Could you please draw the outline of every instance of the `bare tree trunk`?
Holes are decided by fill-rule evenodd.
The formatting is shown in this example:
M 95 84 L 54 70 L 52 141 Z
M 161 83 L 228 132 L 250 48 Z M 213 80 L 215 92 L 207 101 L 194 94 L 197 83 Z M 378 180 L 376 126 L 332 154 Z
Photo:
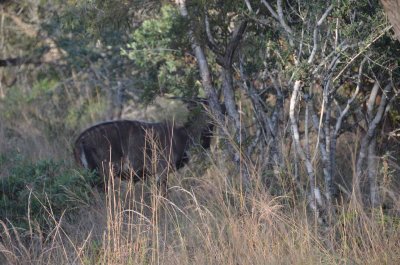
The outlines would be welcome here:
M 363 166 L 366 158 L 368 158 L 369 153 L 374 154 L 375 147 L 369 147 L 372 141 L 376 139 L 376 130 L 378 126 L 381 122 L 388 102 L 388 93 L 390 93 L 392 89 L 392 84 L 389 84 L 384 88 L 381 100 L 375 115 L 371 120 L 368 125 L 368 129 L 366 133 L 361 142 L 359 154 L 356 164 L 356 172 L 355 179 L 353 183 L 356 198 L 361 202 L 360 180 L 363 176 L 364 170 Z M 376 99 L 371 97 L 376 97 L 376 94 L 373 89 L 368 103 L 373 105 Z M 371 174 L 367 174 L 373 178 L 374 178 L 372 184 L 370 178 L 370 185 L 376 185 L 377 181 L 375 172 L 371 172 Z M 367 106 L 371 111 L 370 118 L 372 118 L 372 105 Z M 373 169 L 373 165 L 368 165 L 367 170 Z M 370 191 L 371 192 L 376 192 L 376 186 Z M 374 203 L 378 202 L 375 196 L 373 199 Z M 374 161 L 368 159 L 368 163 Z M 370 194 L 370 199 L 372 196 Z M 368 149 L 371 148 L 371 151 Z
M 227 66 L 222 68 L 221 73 L 221 77 L 222 89 L 224 97 L 224 101 L 226 109 L 228 114 L 232 119 L 235 127 L 238 131 L 241 127 L 240 120 L 240 117 L 236 107 L 236 103 L 235 103 L 233 87 L 232 72 L 230 68 L 230 66 Z
M 224 97 L 224 101 L 225 105 L 228 115 L 233 121 L 236 133 L 236 139 L 237 143 L 239 143 L 246 138 L 246 134 L 241 122 L 239 113 L 237 109 L 234 94 L 232 71 L 233 58 L 236 50 L 242 38 L 247 26 L 247 21 L 242 21 L 233 31 L 231 39 L 227 45 L 224 54 L 222 54 L 215 49 L 213 49 L 216 54 L 219 63 L 222 67 L 221 74 L 222 89 Z
M 196 59 L 198 64 L 201 77 L 202 84 L 207 94 L 207 96 L 212 113 L 218 122 L 222 122 L 222 113 L 217 94 L 212 84 L 212 80 L 210 71 L 208 63 L 203 49 L 196 38 L 194 32 L 194 27 L 193 23 L 189 23 L 188 33 L 191 44 L 192 50 L 194 51 Z M 186 6 L 186 0 L 176 0 L 176 4 L 177 4 L 180 10 L 181 16 L 190 21 L 188 13 Z
M 270 74 L 270 79 L 272 80 L 276 93 L 276 105 L 271 118 L 272 127 L 271 125 L 272 130 L 271 132 L 274 137 L 272 155 L 274 163 L 274 169 L 275 175 L 279 173 L 275 171 L 284 167 L 283 153 L 282 144 L 282 138 L 283 134 L 282 125 L 284 118 L 284 96 L 281 88 L 276 79 Z
M 203 86 L 206 91 L 212 113 L 214 117 L 219 124 L 224 124 L 221 107 L 219 104 L 217 93 L 212 84 L 211 74 L 204 51 L 197 39 L 196 39 L 194 31 L 195 25 L 190 21 L 185 0 L 176 0 L 176 3 L 179 7 L 181 15 L 190 22 L 189 26 L 188 33 L 193 51 L 197 60 Z M 235 105 L 232 81 L 232 74 L 231 70 L 233 57 L 235 51 L 246 28 L 247 22 L 242 22 L 234 32 L 231 41 L 226 49 L 224 57 L 219 60 L 222 66 L 221 79 L 222 77 L 222 85 L 225 98 L 225 104 L 229 116 L 234 120 L 234 124 L 239 134 L 238 140 L 239 146 L 243 138 L 240 117 Z M 246 192 L 249 189 L 250 183 L 248 171 L 241 165 L 242 154 L 240 145 L 239 148 L 233 149 L 228 147 L 233 155 L 234 159 L 240 170 L 241 176 L 241 181 Z
M 322 202 L 322 198 L 321 198 L 319 190 L 316 186 L 315 174 L 314 171 L 309 154 L 306 153 L 301 145 L 300 140 L 300 136 L 298 126 L 298 121 L 295 116 L 295 109 L 297 102 L 299 98 L 299 92 L 301 84 L 301 81 L 297 80 L 294 85 L 292 95 L 290 101 L 289 113 L 293 140 L 295 148 L 295 151 L 303 161 L 305 165 L 310 185 L 310 206 L 319 220 L 321 219 L 321 215 L 319 210 L 319 206 L 321 206 Z M 310 150 L 308 146 L 306 146 L 306 150 Z
M 108 111 L 109 115 L 108 119 L 110 120 L 121 119 L 123 108 L 123 89 L 122 85 L 120 81 L 118 81 L 116 87 L 107 89 L 107 95 L 109 103 L 109 109 Z
M 368 156 L 367 167 L 369 184 L 370 192 L 370 202 L 372 207 L 378 207 L 380 204 L 380 199 L 378 186 L 377 175 L 378 159 L 376 155 L 376 138 L 373 138 L 370 143 L 368 147 Z
M 247 191 L 250 186 L 250 180 L 246 152 L 243 152 L 243 148 L 242 144 L 246 138 L 247 134 L 245 129 L 242 125 L 241 118 L 236 106 L 233 84 L 232 71 L 233 57 L 247 26 L 247 21 L 242 21 L 235 29 L 233 32 L 232 37 L 226 48 L 225 53 L 222 60 L 222 55 L 215 54 L 221 58 L 219 60 L 222 67 L 221 72 L 222 89 L 224 97 L 224 101 L 228 116 L 233 121 L 235 132 L 235 139 L 237 146 L 234 155 L 234 161 L 238 166 L 241 176 L 242 182 L 246 191 Z
M 331 146 L 332 142 L 331 141 L 331 108 L 332 108 L 331 104 L 332 100 L 330 94 L 331 93 L 330 88 L 330 81 L 328 81 L 324 89 L 324 109 L 325 119 L 323 123 L 323 127 L 325 131 L 325 137 L 324 141 L 325 147 L 325 152 L 322 153 L 323 161 L 323 169 L 325 185 L 325 195 L 330 206 L 331 203 L 333 187 L 332 171 L 331 156 L 331 150 L 332 152 Z
M 120 81 L 118 81 L 117 84 L 116 102 L 116 118 L 118 119 L 122 119 L 123 103 L 124 88 L 122 85 Z

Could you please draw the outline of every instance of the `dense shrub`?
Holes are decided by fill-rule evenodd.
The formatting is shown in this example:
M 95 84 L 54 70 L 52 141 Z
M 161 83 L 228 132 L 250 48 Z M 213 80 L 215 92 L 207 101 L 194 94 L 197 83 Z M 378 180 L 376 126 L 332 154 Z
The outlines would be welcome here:
M 10 157 L 3 156 L 0 160 L 0 165 L 6 163 L 11 166 L 8 171 L 7 176 L 2 177 L 0 184 L 0 219 L 11 223 L 17 226 L 26 227 L 28 220 L 36 222 L 48 228 L 53 220 L 58 220 L 62 214 L 69 218 L 71 212 L 81 206 L 90 204 L 92 189 L 91 187 L 97 183 L 99 179 L 94 173 L 77 171 L 62 161 L 45 160 L 41 160 L 34 162 L 30 162 L 18 155 Z

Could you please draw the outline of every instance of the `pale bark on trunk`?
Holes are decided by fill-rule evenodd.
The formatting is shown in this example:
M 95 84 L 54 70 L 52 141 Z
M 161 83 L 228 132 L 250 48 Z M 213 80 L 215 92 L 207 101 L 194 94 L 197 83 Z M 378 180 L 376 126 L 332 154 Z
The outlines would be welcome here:
M 369 184 L 370 194 L 370 199 L 371 207 L 378 207 L 380 204 L 380 200 L 378 182 L 378 159 L 376 155 L 376 138 L 373 138 L 370 143 L 368 147 L 368 152 L 367 167 Z
M 374 164 L 375 160 L 370 160 L 368 156 L 371 154 L 372 155 L 371 159 L 375 159 L 375 146 L 370 146 L 372 141 L 375 141 L 377 136 L 376 134 L 377 128 L 381 123 L 388 101 L 388 93 L 390 93 L 392 89 L 392 84 L 387 84 L 383 91 L 382 97 L 375 115 L 372 118 L 372 106 L 375 102 L 376 93 L 372 91 L 370 98 L 368 102 L 369 106 L 367 106 L 370 111 L 368 112 L 370 120 L 367 131 L 362 139 L 358 158 L 356 164 L 356 174 L 353 183 L 353 190 L 354 190 L 356 199 L 360 202 L 362 202 L 361 192 L 360 185 L 361 179 L 364 175 L 365 172 L 364 167 L 364 163 L 367 158 L 367 163 L 373 162 Z M 369 191 L 375 193 L 374 195 L 370 194 L 371 202 L 378 203 L 377 190 L 377 182 L 376 178 L 377 176 L 372 170 L 371 172 L 367 172 L 368 176 L 374 179 L 369 179 L 370 185 L 375 186 Z M 367 171 L 375 169 L 373 165 L 367 165 Z
M 202 84 L 206 92 L 209 101 L 208 103 L 211 109 L 212 113 L 217 121 L 222 123 L 222 113 L 217 94 L 213 85 L 210 71 L 206 56 L 205 55 L 204 50 L 201 46 L 199 42 L 196 38 L 194 32 L 194 25 L 191 23 L 189 23 L 188 33 L 192 49 L 195 54 L 199 68 L 201 79 Z M 186 6 L 186 0 L 176 0 L 176 4 L 177 4 L 180 10 L 181 16 L 190 21 L 188 13 Z
M 295 151 L 303 162 L 306 168 L 308 178 L 310 186 L 310 194 L 309 196 L 310 206 L 319 220 L 322 218 L 319 208 L 322 206 L 322 200 L 319 189 L 316 186 L 316 182 L 314 169 L 311 161 L 310 156 L 303 148 L 300 142 L 300 135 L 298 125 L 298 121 L 295 115 L 295 110 L 299 97 L 299 92 L 301 85 L 301 81 L 297 80 L 294 85 L 292 94 L 290 100 L 289 114 L 293 140 L 295 149 Z M 309 150 L 309 146 L 306 146 L 305 150 Z

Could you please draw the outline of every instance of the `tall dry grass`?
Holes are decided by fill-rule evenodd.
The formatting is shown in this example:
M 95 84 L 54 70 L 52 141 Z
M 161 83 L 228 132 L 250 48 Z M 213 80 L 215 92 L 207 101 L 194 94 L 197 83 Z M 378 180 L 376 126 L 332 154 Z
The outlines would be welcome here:
M 83 207 L 73 219 L 66 218 L 67 214 L 56 218 L 47 202 L 41 202 L 52 224 L 50 231 L 43 231 L 32 219 L 28 230 L 18 229 L 6 220 L 0 223 L 0 264 L 201 264 L 400 264 L 400 207 L 398 190 L 391 190 L 390 184 L 385 187 L 392 200 L 391 209 L 368 209 L 350 195 L 349 199 L 336 206 L 336 213 L 329 226 L 321 226 L 309 209 L 306 200 L 294 192 L 291 173 L 282 170 L 281 178 L 268 181 L 272 186 L 266 187 L 264 178 L 273 178 L 274 173 L 262 171 L 261 163 L 245 166 L 251 169 L 252 188 L 246 195 L 238 182 L 240 177 L 232 164 L 216 150 L 207 157 L 201 155 L 180 171 L 169 173 L 169 190 L 167 198 L 160 196 L 155 182 L 152 178 L 142 183 L 125 182 L 111 176 L 105 192 L 93 188 L 92 203 Z M 343 151 L 338 160 L 340 174 L 346 175 L 351 174 L 355 159 L 345 157 L 347 152 L 354 155 L 355 150 Z M 388 183 L 394 176 L 383 170 L 382 177 Z M 290 172 L 290 156 L 285 157 Z M 318 160 L 315 165 L 318 170 Z
M 309 211 L 306 202 L 292 195 L 272 196 L 269 191 L 262 188 L 254 189 L 251 194 L 243 194 L 233 180 L 238 178 L 222 159 L 213 157 L 207 159 L 203 157 L 180 172 L 170 174 L 168 196 L 164 198 L 158 194 L 156 184 L 151 180 L 142 183 L 122 182 L 111 178 L 105 193 L 93 190 L 93 204 L 84 208 L 73 222 L 62 219 L 53 219 L 54 229 L 45 234 L 33 223 L 28 231 L 22 231 L 2 223 L 0 251 L 2 255 L 2 264 L 204 264 L 398 264 L 400 257 L 400 218 L 388 214 L 381 209 L 365 210 L 357 201 L 351 200 L 337 207 L 337 213 L 334 221 L 329 227 L 321 227 Z M 253 174 L 253 179 L 262 179 Z M 52 216 L 50 208 L 47 215 Z

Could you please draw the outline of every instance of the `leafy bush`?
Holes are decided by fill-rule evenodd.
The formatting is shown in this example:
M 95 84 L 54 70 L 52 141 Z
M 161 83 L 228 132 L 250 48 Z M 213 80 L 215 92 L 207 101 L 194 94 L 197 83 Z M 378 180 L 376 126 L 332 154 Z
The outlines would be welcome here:
M 53 218 L 56 220 L 63 214 L 68 218 L 73 211 L 81 206 L 90 204 L 92 188 L 99 180 L 98 176 L 93 173 L 87 172 L 80 172 L 67 166 L 64 162 L 49 160 L 40 160 L 36 162 L 31 162 L 24 159 L 20 156 L 14 156 L 10 158 L 3 156 L 0 163 L 13 164 L 8 172 L 8 176 L 2 178 L 0 184 L 0 219 L 4 221 L 9 221 L 15 226 L 26 228 L 29 219 L 39 224 L 44 227 L 49 227 Z
M 161 8 L 159 16 L 144 21 L 141 26 L 132 33 L 131 40 L 127 45 L 127 49 L 122 49 L 122 55 L 126 56 L 133 61 L 138 72 L 135 79 L 139 87 L 144 89 L 142 99 L 147 102 L 152 101 L 159 93 L 171 93 L 175 95 L 187 97 L 197 94 L 200 87 L 199 82 L 197 82 L 198 74 L 197 65 L 192 55 L 188 52 L 190 48 L 189 40 L 185 30 L 186 25 L 179 13 L 177 9 L 170 5 L 166 5 Z

